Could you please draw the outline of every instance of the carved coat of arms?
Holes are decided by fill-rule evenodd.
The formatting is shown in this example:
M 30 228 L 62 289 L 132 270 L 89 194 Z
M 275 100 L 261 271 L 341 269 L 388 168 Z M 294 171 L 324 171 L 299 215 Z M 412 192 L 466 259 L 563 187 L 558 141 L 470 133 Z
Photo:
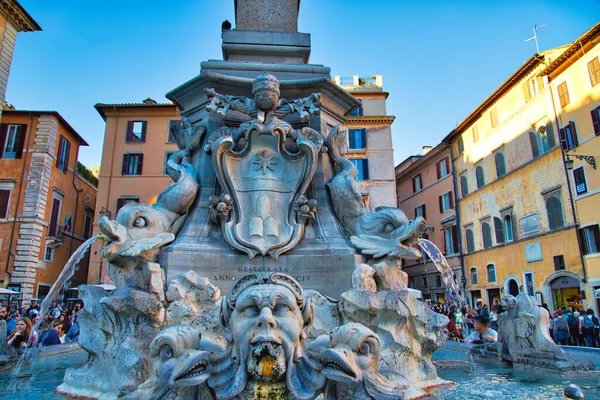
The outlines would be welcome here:
M 242 124 L 239 129 L 222 128 L 211 135 L 209 142 L 215 173 L 225 193 L 213 201 L 214 220 L 221 223 L 224 238 L 230 246 L 247 253 L 251 259 L 259 254 L 268 255 L 276 259 L 281 254 L 293 248 L 303 236 L 305 224 L 315 217 L 316 201 L 307 199 L 305 194 L 314 174 L 323 142 L 321 135 L 316 131 L 307 127 L 295 131 L 290 124 L 278 118 L 291 113 L 298 113 L 304 121 L 319 111 L 315 104 L 319 99 L 318 94 L 290 102 L 279 98 L 279 83 L 273 75 L 263 74 L 256 78 L 253 85 L 253 100 L 241 97 L 219 95 L 211 89 L 206 90 L 211 102 L 206 108 L 211 112 L 223 115 L 230 109 L 241 111 L 252 117 L 251 121 Z

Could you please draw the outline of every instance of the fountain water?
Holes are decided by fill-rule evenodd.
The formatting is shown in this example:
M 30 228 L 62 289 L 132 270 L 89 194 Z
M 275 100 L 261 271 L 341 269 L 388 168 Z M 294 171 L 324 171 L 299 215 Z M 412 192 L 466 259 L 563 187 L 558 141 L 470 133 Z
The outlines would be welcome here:
M 34 344 L 34 333 L 37 332 L 45 314 L 48 313 L 51 304 L 58 300 L 65 290 L 69 287 L 71 279 L 79 267 L 79 263 L 88 251 L 92 244 L 98 237 L 96 234 L 84 242 L 71 256 L 40 306 L 39 319 L 34 322 L 28 341 L 28 346 Z M 17 385 L 19 390 L 24 390 L 22 383 L 18 383 L 18 378 L 29 374 L 24 374 L 22 370 L 25 365 L 31 364 L 32 360 L 36 353 L 29 351 L 24 351 L 11 375 L 11 381 L 10 388 L 13 392 L 17 392 Z M 29 386 L 29 379 L 26 385 Z
M 444 284 L 454 297 L 456 303 L 461 306 L 467 302 L 462 295 L 458 286 L 454 279 L 454 275 L 451 268 L 442 253 L 437 246 L 427 239 L 420 238 L 418 243 L 422 250 L 426 252 L 442 276 L 442 279 Z

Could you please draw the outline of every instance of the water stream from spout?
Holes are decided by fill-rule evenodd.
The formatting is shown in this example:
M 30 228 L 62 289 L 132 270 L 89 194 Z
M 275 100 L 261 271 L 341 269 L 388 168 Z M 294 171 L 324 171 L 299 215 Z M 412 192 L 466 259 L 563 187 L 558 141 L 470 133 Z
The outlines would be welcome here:
M 447 289 L 450 291 L 452 299 L 459 307 L 465 304 L 465 300 L 460 291 L 458 284 L 455 282 L 453 272 L 446 259 L 437 246 L 427 239 L 420 238 L 418 243 L 422 250 L 426 252 L 442 276 L 442 280 Z
M 63 295 L 65 290 L 69 287 L 71 279 L 79 267 L 79 263 L 88 251 L 92 243 L 98 238 L 98 234 L 87 240 L 72 254 L 42 303 L 38 314 L 39 318 L 34 324 L 28 339 L 28 346 L 34 344 L 34 332 L 37 332 L 45 314 L 47 314 L 51 305 L 59 299 Z M 25 384 L 27 388 L 33 375 L 24 373 L 22 370 L 25 365 L 31 364 L 33 358 L 38 352 L 25 349 L 11 375 L 11 382 L 9 387 L 13 392 L 17 393 L 17 385 L 19 391 L 24 390 L 23 383 L 19 382 L 18 378 L 25 376 L 31 375 L 31 378 Z

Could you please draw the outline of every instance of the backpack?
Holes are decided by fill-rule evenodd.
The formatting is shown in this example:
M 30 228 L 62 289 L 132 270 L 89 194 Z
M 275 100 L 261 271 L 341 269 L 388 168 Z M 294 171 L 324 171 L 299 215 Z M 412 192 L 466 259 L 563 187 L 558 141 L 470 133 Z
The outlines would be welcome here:
M 570 330 L 574 331 L 578 330 L 579 326 L 579 323 L 578 318 L 571 314 L 572 315 L 569 315 L 567 320 L 568 324 Z
M 590 316 L 586 316 L 583 320 L 582 324 L 582 328 L 586 330 L 586 331 L 590 331 L 593 330 L 594 326 L 594 324 Z
M 600 327 L 600 323 L 597 317 L 593 315 L 592 314 L 592 318 L 591 316 L 594 326 L 595 329 L 599 329 Z
M 555 323 L 558 330 L 568 331 L 568 325 L 566 320 L 561 316 L 560 316 L 556 318 Z

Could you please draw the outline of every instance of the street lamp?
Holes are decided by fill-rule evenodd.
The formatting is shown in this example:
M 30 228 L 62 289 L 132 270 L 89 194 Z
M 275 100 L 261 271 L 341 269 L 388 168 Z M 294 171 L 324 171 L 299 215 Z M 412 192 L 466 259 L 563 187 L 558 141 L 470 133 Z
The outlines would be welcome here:
M 584 155 L 577 155 L 573 154 L 573 155 L 566 154 L 565 165 L 568 171 L 569 170 L 573 170 L 574 162 L 575 161 L 570 158 L 571 155 L 581 161 L 585 161 L 595 169 L 596 169 L 596 165 L 595 158 L 594 156 Z

